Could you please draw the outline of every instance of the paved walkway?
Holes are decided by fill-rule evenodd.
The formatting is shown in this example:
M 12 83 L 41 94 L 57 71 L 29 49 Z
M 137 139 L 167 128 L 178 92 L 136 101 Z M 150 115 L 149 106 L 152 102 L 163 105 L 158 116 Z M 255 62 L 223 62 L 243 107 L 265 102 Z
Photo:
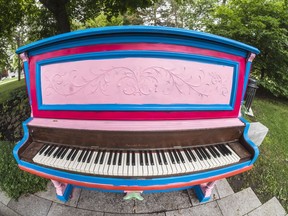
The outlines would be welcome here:
M 39 192 L 38 193 L 20 197 L 18 201 L 8 198 L 4 193 L 0 192 L 0 215 L 7 216 L 75 216 L 123 216 L 140 215 L 145 216 L 149 215 L 154 216 L 229 216 L 244 216 L 271 216 L 275 215 L 280 216 L 287 216 L 285 211 L 276 198 L 273 198 L 262 205 L 250 187 L 235 194 L 228 183 L 225 179 L 217 182 L 213 192 L 213 198 L 208 202 L 204 204 L 199 203 L 192 189 L 166 193 L 144 194 L 145 201 L 123 201 L 123 194 L 105 193 L 82 189 L 75 189 L 73 193 L 73 197 L 68 203 L 63 203 L 57 200 L 55 196 L 55 190 L 51 183 L 48 184 L 47 191 Z

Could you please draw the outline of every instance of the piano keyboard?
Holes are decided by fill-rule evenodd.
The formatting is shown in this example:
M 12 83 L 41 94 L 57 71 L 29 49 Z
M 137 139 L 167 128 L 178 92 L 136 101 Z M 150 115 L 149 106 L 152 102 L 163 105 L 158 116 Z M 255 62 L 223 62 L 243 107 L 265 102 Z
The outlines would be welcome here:
M 188 173 L 219 167 L 239 162 L 240 158 L 227 144 L 222 144 L 210 146 L 178 149 L 162 150 L 155 150 L 123 151 L 117 150 L 113 151 L 109 150 L 95 150 L 69 147 L 46 144 L 40 150 L 33 158 L 34 163 L 43 164 L 43 165 L 71 171 L 94 174 L 95 175 L 119 176 L 132 177 L 170 175 Z

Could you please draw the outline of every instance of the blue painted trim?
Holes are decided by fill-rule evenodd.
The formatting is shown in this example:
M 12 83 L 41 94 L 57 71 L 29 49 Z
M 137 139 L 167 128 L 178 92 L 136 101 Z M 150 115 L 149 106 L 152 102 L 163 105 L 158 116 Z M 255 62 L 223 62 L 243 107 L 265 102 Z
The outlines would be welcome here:
M 189 30 L 174 28 L 167 27 L 149 26 L 117 26 L 113 27 L 108 27 L 89 29 L 76 31 L 55 36 L 41 40 L 19 48 L 16 52 L 18 54 L 26 51 L 30 51 L 33 49 L 37 49 L 44 46 L 48 46 L 54 44 L 58 44 L 64 41 L 76 39 L 80 40 L 81 37 L 102 36 L 112 35 L 116 37 L 120 34 L 144 34 L 146 37 L 150 35 L 158 35 L 164 38 L 171 36 L 177 38 L 187 38 L 191 39 L 195 38 L 199 40 L 204 40 L 212 44 L 218 43 L 218 44 L 231 46 L 241 50 L 248 51 L 258 54 L 259 50 L 256 48 L 240 42 L 219 36 L 202 32 L 193 31 Z
M 21 161 L 18 155 L 18 152 L 21 146 L 27 141 L 29 137 L 29 133 L 27 125 L 33 118 L 31 117 L 29 118 L 23 122 L 22 123 L 23 128 L 24 132 L 23 138 L 17 143 L 13 149 L 13 153 L 15 160 L 16 158 L 17 163 L 21 165 L 22 163 L 22 159 Z
M 212 44 L 202 40 L 195 39 L 188 39 L 178 38 L 166 36 L 165 37 L 161 36 L 146 36 L 116 35 L 118 36 L 112 35 L 108 36 L 93 38 L 83 38 L 79 40 L 71 41 L 64 41 L 63 43 L 50 46 L 46 47 L 46 46 L 35 50 L 31 50 L 29 53 L 30 56 L 33 56 L 41 54 L 58 50 L 76 47 L 83 46 L 104 44 L 108 44 L 131 43 L 146 43 L 167 44 L 187 46 L 195 47 L 205 49 L 218 51 L 239 56 L 246 58 L 247 52 L 243 50 L 234 49 L 229 46 L 221 44 L 221 45 L 213 43 Z M 149 48 L 146 49 L 149 50 Z
M 58 195 L 55 196 L 61 201 L 64 202 L 68 202 L 72 193 L 73 187 L 71 184 L 67 184 L 67 186 L 62 196 Z
M 250 123 L 245 119 L 242 117 L 238 118 L 246 125 L 244 131 L 243 135 L 245 140 L 246 140 L 248 144 L 252 147 L 254 151 L 254 155 L 249 165 L 255 164 L 254 163 L 258 157 L 259 155 L 259 150 L 257 146 L 248 136 L 248 132 L 250 127 Z
M 29 163 L 23 160 L 21 165 L 34 170 L 51 175 L 57 177 L 88 183 L 94 183 L 107 185 L 120 186 L 144 186 L 163 185 L 189 182 L 201 179 L 205 179 L 211 177 L 217 176 L 225 173 L 230 172 L 249 166 L 250 161 L 248 161 L 238 164 L 223 168 L 215 170 L 207 171 L 201 173 L 197 173 L 186 175 L 177 176 L 161 178 L 145 179 L 132 179 L 112 178 L 108 178 L 92 176 L 80 174 L 71 173 L 50 168 L 45 167 L 38 165 Z
M 30 77 L 29 66 L 28 61 L 24 61 L 24 69 L 26 84 L 27 89 L 28 93 L 29 100 L 30 106 L 32 103 L 31 97 L 30 82 Z
M 236 99 L 239 71 L 239 67 L 238 63 L 230 60 L 216 58 L 212 57 L 195 55 L 191 55 L 179 53 L 175 53 L 155 51 L 113 51 L 109 52 L 104 52 L 88 53 L 69 56 L 64 56 L 56 58 L 43 60 L 36 63 L 36 89 L 38 110 L 68 110 L 97 111 L 113 111 L 117 110 L 126 111 L 158 111 L 165 110 L 170 111 L 179 110 L 183 111 L 190 110 L 226 110 L 230 111 L 234 109 Z M 105 59 L 110 59 L 129 58 L 127 57 L 157 58 L 176 59 L 201 62 L 212 64 L 224 65 L 233 67 L 233 78 L 229 104 L 207 104 L 203 105 L 195 104 L 140 104 L 142 105 L 134 104 L 84 104 L 86 105 L 78 104 L 67 104 L 63 105 L 51 104 L 47 105 L 43 104 L 41 88 L 41 66 L 51 64 L 75 61 Z
M 243 88 L 242 99 L 243 102 L 246 91 L 248 83 L 250 71 L 252 64 L 252 62 L 248 61 L 246 63 L 245 76 Z

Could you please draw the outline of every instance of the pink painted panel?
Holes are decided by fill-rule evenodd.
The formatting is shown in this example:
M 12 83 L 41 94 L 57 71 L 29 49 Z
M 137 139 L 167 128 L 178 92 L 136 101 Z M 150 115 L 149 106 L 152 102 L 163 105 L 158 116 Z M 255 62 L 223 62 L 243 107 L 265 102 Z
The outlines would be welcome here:
M 87 60 L 54 64 L 46 65 L 41 67 L 41 79 L 42 101 L 44 105 L 55 104 L 229 104 L 230 101 L 233 77 L 233 67 L 228 66 L 181 60 L 150 58 L 125 58 L 121 59 Z
M 183 130 L 199 129 L 218 128 L 225 127 L 244 126 L 244 123 L 237 118 L 224 118 L 220 120 L 218 119 L 212 119 L 190 120 L 181 120 L 159 121 L 116 121 L 94 120 L 79 120 L 57 119 L 35 118 L 27 124 L 28 125 L 57 128 L 66 128 L 79 129 L 94 130 L 125 131 L 160 131 Z

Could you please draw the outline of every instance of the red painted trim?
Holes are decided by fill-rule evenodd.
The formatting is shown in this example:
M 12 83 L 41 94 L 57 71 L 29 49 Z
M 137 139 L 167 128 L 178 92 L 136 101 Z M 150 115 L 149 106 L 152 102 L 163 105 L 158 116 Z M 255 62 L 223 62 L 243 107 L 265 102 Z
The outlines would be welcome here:
M 165 185 L 142 186 L 122 186 L 106 185 L 93 183 L 83 182 L 58 177 L 41 172 L 32 169 L 19 165 L 18 165 L 20 169 L 21 169 L 28 172 L 48 179 L 52 179 L 60 182 L 89 188 L 94 188 L 106 190 L 113 190 L 134 191 L 159 190 L 166 190 L 174 188 L 181 188 L 200 184 L 214 181 L 232 176 L 236 175 L 243 172 L 250 170 L 253 166 L 253 165 L 245 167 L 241 169 L 235 171 L 212 177 L 183 183 L 177 183 Z
M 158 120 L 187 119 L 200 119 L 217 118 L 238 117 L 241 102 L 245 71 L 246 62 L 245 58 L 229 54 L 211 50 L 185 46 L 166 44 L 138 43 L 130 43 L 128 44 L 107 44 L 83 46 L 59 50 L 29 57 L 29 61 L 31 90 L 32 106 L 34 117 L 45 118 L 62 118 L 67 119 L 100 120 Z M 128 112 L 119 111 L 58 111 L 38 110 L 37 103 L 35 74 L 36 72 L 35 68 L 36 62 L 41 60 L 46 59 L 69 55 L 93 52 L 114 51 L 117 50 L 146 50 L 165 51 L 183 53 L 195 54 L 227 59 L 238 62 L 239 64 L 239 72 L 237 92 L 235 107 L 235 109 L 231 111 L 174 111 L 170 112 L 142 111 L 126 111 Z

